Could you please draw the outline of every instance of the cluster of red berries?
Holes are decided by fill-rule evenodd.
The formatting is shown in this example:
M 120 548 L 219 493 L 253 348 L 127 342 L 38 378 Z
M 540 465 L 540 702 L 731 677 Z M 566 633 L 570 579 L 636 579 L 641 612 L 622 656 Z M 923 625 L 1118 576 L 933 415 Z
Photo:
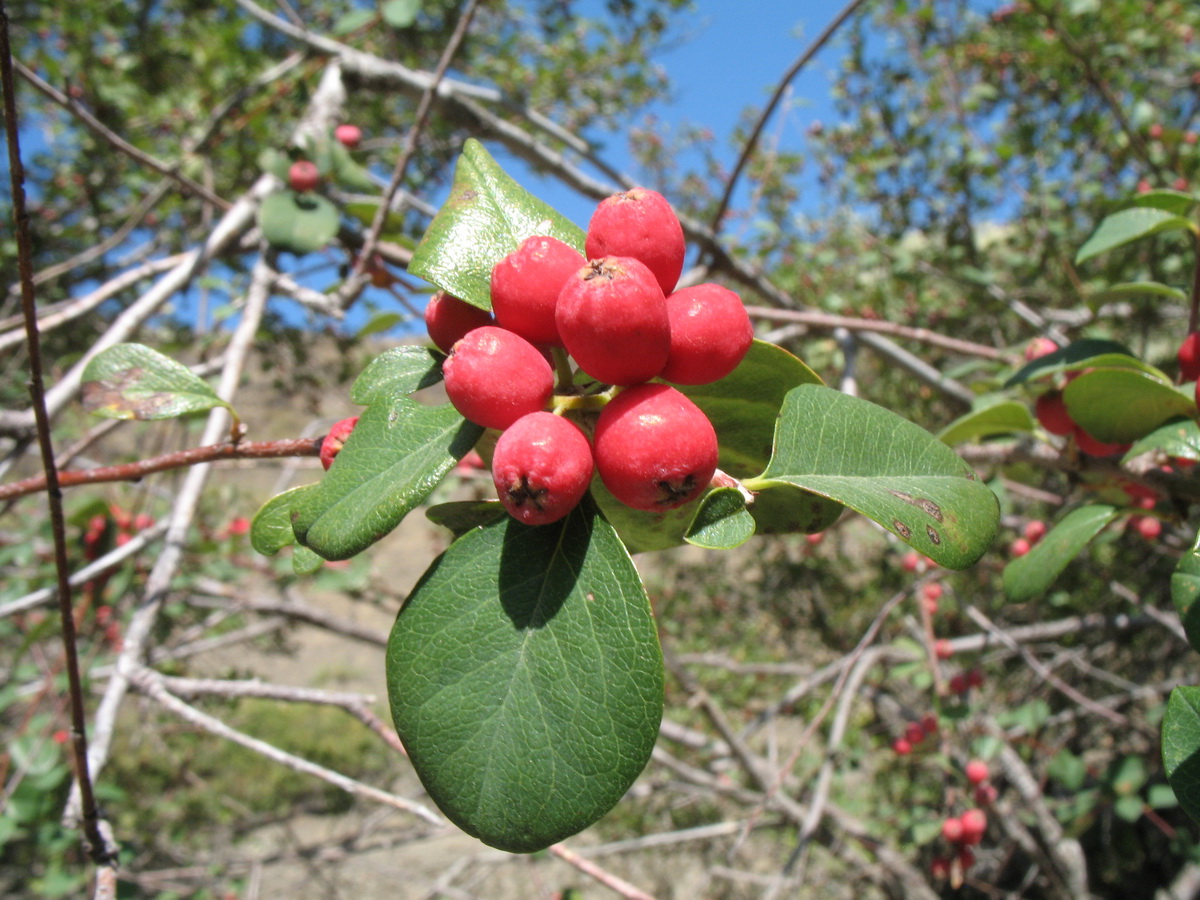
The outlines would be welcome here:
M 1044 536 L 1048 529 L 1044 521 L 1035 519 L 1024 524 L 1021 536 L 1014 539 L 1009 547 L 1010 554 L 1015 558 L 1026 555 Z
M 114 542 L 116 546 L 122 546 L 130 541 L 135 534 L 156 524 L 153 517 L 145 513 L 131 514 L 115 504 L 109 504 L 109 515 L 97 514 L 90 519 L 83 536 L 84 556 L 90 561 L 99 557 L 105 537 L 109 532 L 110 522 L 115 528 Z
M 289 187 L 299 193 L 311 191 L 317 188 L 321 180 L 321 173 L 316 164 L 308 160 L 297 160 L 290 166 L 288 175 Z M 352 150 L 358 147 L 363 137 L 362 131 L 358 126 L 351 124 L 343 124 L 336 127 L 334 131 L 334 136 L 336 140 L 348 149 Z
M 1072 419 L 1065 404 L 1062 388 L 1069 382 L 1080 375 L 1082 371 L 1068 371 L 1062 383 L 1040 394 L 1035 402 L 1034 412 L 1038 421 L 1046 431 L 1053 435 L 1072 438 L 1079 451 L 1089 456 L 1106 457 L 1129 450 L 1129 444 L 1103 442 L 1095 438 Z M 1026 347 L 1025 358 L 1030 361 L 1057 350 L 1057 344 L 1046 338 L 1036 338 Z
M 924 715 L 920 722 L 909 722 L 903 735 L 892 742 L 892 749 L 897 755 L 906 756 L 910 754 L 926 740 L 937 734 L 939 726 L 937 717 L 932 713 Z
M 492 473 L 499 499 L 514 517 L 527 525 L 549 524 L 567 515 L 584 496 L 595 472 L 617 500 L 638 511 L 663 512 L 694 500 L 708 486 L 716 470 L 718 449 L 715 431 L 703 412 L 672 384 L 699 385 L 718 380 L 733 371 L 751 347 L 754 332 L 738 294 L 713 283 L 675 290 L 686 252 L 679 220 L 662 194 L 637 187 L 602 200 L 588 224 L 584 254 L 551 236 L 531 236 L 493 267 L 490 286 L 493 315 L 443 292 L 434 296 L 425 313 L 431 340 L 448 354 L 442 369 L 450 403 L 469 421 L 501 432 L 492 457 Z M 600 408 L 590 431 L 563 415 L 567 407 L 585 409 Z M 586 378 L 576 386 L 571 359 Z
M 959 877 L 974 865 L 975 859 L 972 847 L 980 843 L 986 830 L 987 821 L 985 813 L 976 807 L 965 811 L 959 817 L 949 817 L 942 822 L 942 837 L 954 847 L 954 857 L 939 856 L 931 862 L 931 874 L 936 878 L 942 879 L 953 878 L 956 873 Z

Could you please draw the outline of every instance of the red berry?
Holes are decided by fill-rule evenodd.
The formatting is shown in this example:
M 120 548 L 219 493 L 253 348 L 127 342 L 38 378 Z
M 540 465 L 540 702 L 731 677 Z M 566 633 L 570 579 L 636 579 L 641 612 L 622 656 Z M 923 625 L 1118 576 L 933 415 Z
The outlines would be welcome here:
M 707 417 L 694 403 L 674 388 L 660 384 L 644 384 L 625 390 L 604 407 L 597 421 L 594 437 L 596 467 L 605 486 L 619 501 L 635 509 L 659 513 L 680 506 L 698 497 L 707 487 L 716 469 L 718 450 L 716 434 Z
M 1156 140 L 1161 139 L 1165 130 L 1161 124 L 1156 123 L 1149 126 L 1148 130 L 1148 134 L 1151 139 Z
M 1200 331 L 1193 331 L 1184 338 L 1177 352 L 1181 381 L 1186 382 L 1197 380 L 1200 376 Z
M 905 571 L 910 572 L 916 572 L 920 565 L 921 559 L 921 555 L 915 551 L 911 551 L 904 554 L 902 558 L 902 566 Z
M 922 590 L 922 594 L 925 599 L 936 603 L 943 595 L 944 589 L 941 583 L 937 582 L 930 582 L 923 586 Z
M 1046 355 L 1059 349 L 1057 344 L 1051 339 L 1044 337 L 1036 337 L 1025 347 L 1024 356 L 1027 362 Z
M 1023 529 L 1023 534 L 1026 539 L 1031 545 L 1037 543 L 1046 533 L 1048 529 L 1044 521 L 1038 520 L 1032 520 L 1027 522 Z
M 1185 177 L 1180 177 L 1176 178 L 1172 185 L 1173 188 L 1178 191 L 1183 192 L 1187 191 L 1190 186 L 1189 180 Z
M 987 780 L 989 776 L 989 768 L 984 760 L 974 759 L 968 762 L 965 768 L 965 772 L 968 782 L 973 785 L 977 785 Z
M 494 324 L 494 319 L 490 313 L 443 291 L 438 291 L 431 298 L 424 310 L 424 319 L 427 331 L 435 346 L 447 354 L 454 344 L 468 333 L 476 328 Z
M 966 673 L 965 677 L 968 687 L 977 688 L 983 684 L 983 675 L 981 670 L 977 668 L 973 668 Z
M 810 545 L 814 546 L 821 543 L 824 538 L 824 532 L 818 532 L 816 533 L 811 533 L 806 535 L 806 542 Z
M 912 746 L 910 742 L 904 738 L 897 738 L 892 744 L 892 749 L 897 755 L 904 756 L 911 754 L 912 750 Z
M 59 745 L 67 743 L 70 739 L 70 734 L 67 730 L 59 729 L 52 734 L 52 740 Z
M 240 516 L 232 519 L 226 529 L 227 533 L 232 536 L 238 536 L 246 534 L 251 530 L 251 521 L 246 517 Z M 347 421 L 357 421 L 357 417 L 353 420 Z
M 916 722 L 911 722 L 906 727 L 904 737 L 910 744 L 914 746 L 922 742 L 925 737 L 924 731 L 920 724 Z
M 535 344 L 562 344 L 554 316 L 560 290 L 567 280 L 587 263 L 582 254 L 558 239 L 547 236 L 533 236 L 524 240 L 516 250 L 510 253 L 494 266 L 491 275 L 491 301 L 497 324 L 520 335 Z
M 1140 194 L 1149 193 L 1152 189 L 1152 184 L 1146 179 L 1140 179 L 1136 186 L 1136 192 Z
M 1054 435 L 1063 436 L 1071 434 L 1075 429 L 1075 424 L 1068 412 L 1064 402 L 1062 392 L 1055 390 L 1050 390 L 1040 395 L 1035 402 L 1035 414 L 1039 422 L 1046 431 Z
M 530 343 L 518 335 L 496 326 L 485 326 L 473 330 L 455 343 L 443 365 L 446 392 L 452 404 L 467 419 L 483 427 L 503 430 L 525 415 L 543 409 L 552 396 L 554 384 L 553 371 L 543 355 Z
M 320 448 L 319 457 L 325 470 L 328 470 L 358 422 L 359 417 L 355 416 L 341 420 L 333 426 L 323 440 Z
M 954 817 L 949 817 L 943 821 L 941 832 L 944 839 L 952 843 L 959 843 L 963 838 L 963 824 L 960 818 Z
M 958 695 L 965 694 L 969 687 L 966 677 L 960 673 L 951 677 L 948 684 L 951 693 Z
M 1183 140 L 1186 145 L 1195 145 L 1200 138 L 1197 132 L 1189 130 L 1183 134 Z
M 973 808 L 964 812 L 960 818 L 962 829 L 962 842 L 967 845 L 979 844 L 986 830 L 986 815 L 981 809 Z
M 1031 544 L 1029 540 L 1023 537 L 1018 537 L 1010 544 L 1009 551 L 1010 555 L 1015 558 L 1021 557 L 1027 554 L 1031 548 Z
M 998 796 L 998 792 L 995 786 L 987 783 L 981 783 L 975 787 L 974 794 L 974 800 L 978 806 L 985 807 L 992 805 Z
M 356 149 L 362 140 L 363 134 L 361 129 L 357 126 L 350 124 L 343 124 L 336 127 L 334 134 L 335 138 L 342 144 L 349 149 Z
M 1152 542 L 1160 536 L 1162 529 L 1162 524 L 1160 520 L 1154 517 L 1136 516 L 1131 519 L 1131 523 L 1140 536 L 1147 540 Z
M 939 726 L 936 714 L 932 713 L 927 713 L 922 719 L 921 723 L 924 734 L 928 737 L 935 735 L 938 731 Z
M 945 880 L 949 878 L 950 874 L 950 861 L 943 857 L 936 857 L 931 861 L 930 868 L 930 873 L 933 878 L 940 880 Z
M 152 527 L 155 523 L 154 518 L 148 514 L 144 513 L 139 513 L 134 517 L 133 524 L 134 530 L 140 531 Z
M 89 532 L 93 532 L 99 534 L 103 534 L 107 527 L 108 519 L 105 515 L 99 514 L 90 518 L 88 528 Z
M 292 164 L 289 170 L 289 184 L 293 191 L 306 192 L 315 189 L 320 181 L 320 174 L 315 164 L 309 161 L 303 160 Z
M 638 260 L 627 257 L 607 257 L 592 260 L 567 279 L 558 298 L 555 317 L 560 336 L 568 352 L 588 375 L 601 382 L 618 385 L 640 384 L 658 375 L 666 363 L 670 346 L 669 320 L 665 298 L 651 271 Z
M 1126 443 L 1106 443 L 1098 440 L 1085 431 L 1082 427 L 1076 426 L 1073 433 L 1077 447 L 1084 454 L 1095 457 L 1105 457 L 1126 452 L 1131 445 Z
M 584 250 L 589 259 L 611 256 L 636 258 L 651 270 L 665 296 L 674 290 L 682 270 L 686 247 L 681 225 L 669 203 L 662 195 L 652 190 L 640 187 L 608 197 L 598 205 L 589 222 Z
M 953 656 L 953 647 L 951 643 L 948 639 L 939 639 L 934 642 L 934 652 L 936 657 L 940 660 L 947 660 Z
M 591 446 L 581 429 L 569 420 L 544 410 L 524 415 L 503 432 L 496 443 L 492 466 L 492 476 L 501 502 L 514 518 L 527 525 L 543 525 L 562 519 L 575 508 L 587 491 L 594 470 Z
M 754 337 L 753 327 L 740 297 L 732 291 L 715 284 L 701 284 L 675 291 L 666 298 L 670 327 L 670 350 L 666 365 L 659 376 L 665 381 L 687 385 L 707 384 L 724 377 L 735 369 L 748 352 Z

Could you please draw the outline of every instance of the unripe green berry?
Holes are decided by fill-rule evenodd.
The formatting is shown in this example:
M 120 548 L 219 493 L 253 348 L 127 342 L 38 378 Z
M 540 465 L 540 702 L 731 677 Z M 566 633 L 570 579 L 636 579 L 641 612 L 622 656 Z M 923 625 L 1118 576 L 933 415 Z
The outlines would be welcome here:
M 593 443 L 597 470 L 606 488 L 621 502 L 635 509 L 651 512 L 670 510 L 697 498 L 708 487 L 716 469 L 718 454 L 717 436 L 707 417 L 692 401 L 672 387 L 660 384 L 643 384 L 625 390 L 604 407 L 597 421 Z
M 485 326 L 473 330 L 454 344 L 443 366 L 446 393 L 454 407 L 467 419 L 483 427 L 503 430 L 525 415 L 543 409 L 552 396 L 554 381 L 551 366 L 536 348 L 518 335 L 496 326 Z
M 562 519 L 576 507 L 588 489 L 594 470 L 592 450 L 587 438 L 579 427 L 569 420 L 546 411 L 537 411 L 521 417 L 500 435 L 493 454 L 492 475 L 499 498 L 511 516 L 528 526 L 545 525 Z

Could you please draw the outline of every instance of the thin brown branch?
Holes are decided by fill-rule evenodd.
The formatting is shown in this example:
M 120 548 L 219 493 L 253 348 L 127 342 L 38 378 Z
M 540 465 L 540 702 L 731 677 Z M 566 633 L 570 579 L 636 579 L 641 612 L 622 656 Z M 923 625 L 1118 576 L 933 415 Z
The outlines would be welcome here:
M 46 483 L 48 510 L 52 529 L 61 635 L 68 686 L 75 776 L 79 791 L 82 829 L 93 861 L 101 870 L 115 865 L 116 849 L 102 832 L 88 762 L 86 715 L 77 646 L 64 512 L 46 402 L 34 282 L 33 252 L 24 193 L 24 170 L 20 152 L 18 114 L 8 13 L 4 3 L 0 1 L 0 80 L 2 84 L 6 140 L 8 149 L 14 232 L 16 239 L 22 306 L 25 322 L 30 373 L 29 388 Z
M 548 851 L 606 887 L 628 900 L 656 900 L 653 896 L 646 893 L 623 879 L 609 872 L 560 843 L 549 846 Z
M 715 234 L 719 233 L 737 183 L 756 147 L 767 122 L 784 96 L 792 80 L 800 73 L 857 9 L 864 4 L 865 0 L 851 0 L 788 69 L 778 83 L 771 98 L 756 122 L 728 179 L 716 210 L 711 220 L 710 230 Z
M 144 166 L 172 180 L 186 191 L 225 211 L 231 209 L 231 204 L 188 177 L 180 173 L 177 166 L 169 166 L 134 146 L 112 131 L 97 119 L 81 104 L 40 78 L 37 74 L 20 63 L 15 62 L 16 71 L 33 87 L 69 112 L 94 133 L 119 151 Z
M 65 487 L 122 481 L 137 481 L 149 474 L 206 463 L 226 460 L 301 457 L 319 456 L 322 437 L 253 442 L 223 443 L 183 450 L 129 463 L 63 472 L 59 476 L 59 487 Z M 46 489 L 46 476 L 37 476 L 0 486 L 0 501 L 39 492 Z

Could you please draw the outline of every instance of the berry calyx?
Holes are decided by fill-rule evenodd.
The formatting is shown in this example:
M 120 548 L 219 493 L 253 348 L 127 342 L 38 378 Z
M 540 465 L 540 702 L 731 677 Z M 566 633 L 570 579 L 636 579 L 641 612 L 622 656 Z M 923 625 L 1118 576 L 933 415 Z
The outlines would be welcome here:
M 328 470 L 358 422 L 360 417 L 356 416 L 341 420 L 334 424 L 322 442 L 319 453 L 319 457 L 324 469 Z
M 555 320 L 563 344 L 585 373 L 600 382 L 616 385 L 636 385 L 656 377 L 666 364 L 670 347 L 670 327 L 665 297 L 654 276 L 644 264 L 630 257 L 604 257 L 590 260 L 566 280 L 558 297 Z
M 507 255 L 493 267 L 491 275 L 491 302 L 497 324 L 518 334 L 535 344 L 561 345 L 561 341 L 555 319 L 555 310 L 561 288 L 568 278 L 585 265 L 586 261 L 582 254 L 558 239 L 547 236 L 533 236 L 524 240 L 515 251 Z
M 358 147 L 362 139 L 363 135 L 362 131 L 359 127 L 352 124 L 343 124 L 336 127 L 334 133 L 335 138 L 345 147 L 352 150 Z
M 600 412 L 594 434 L 594 450 L 597 470 L 605 486 L 619 501 L 632 508 L 649 512 L 661 512 L 678 507 L 695 499 L 707 488 L 716 469 L 718 453 L 717 436 L 707 417 L 693 402 L 674 388 L 660 384 L 642 384 L 621 392 Z
M 589 222 L 584 250 L 589 259 L 611 256 L 636 258 L 651 270 L 665 296 L 674 290 L 682 270 L 686 247 L 681 225 L 668 201 L 658 192 L 646 188 L 639 187 L 609 196 L 597 206 Z
M 295 192 L 306 192 L 315 189 L 320 181 L 320 174 L 316 165 L 310 161 L 302 160 L 293 163 L 289 169 L 289 185 Z
M 1184 338 L 1177 352 L 1177 358 L 1180 369 L 1180 378 L 1183 383 L 1200 379 L 1200 331 L 1192 331 Z
M 494 319 L 490 313 L 443 291 L 438 291 L 431 298 L 424 310 L 424 319 L 427 331 L 434 345 L 447 354 L 453 345 L 468 333 L 476 328 L 494 324 Z
M 678 290 L 667 296 L 666 301 L 670 327 L 670 349 L 666 364 L 659 376 L 665 381 L 687 385 L 707 384 L 724 377 L 734 370 L 746 355 L 753 341 L 753 327 L 740 297 L 734 292 L 719 285 L 707 283 Z
M 545 525 L 562 519 L 576 507 L 588 489 L 594 470 L 591 446 L 581 429 L 569 420 L 546 411 L 537 411 L 521 417 L 500 435 L 493 454 L 492 475 L 499 499 L 512 517 L 527 525 Z
M 454 407 L 467 419 L 485 428 L 506 429 L 523 416 L 543 409 L 553 394 L 554 378 L 551 367 L 538 349 L 518 335 L 496 326 L 485 326 L 472 330 L 454 344 L 443 366 L 446 393 Z
M 1035 416 L 1044 429 L 1051 434 L 1059 436 L 1066 436 L 1072 434 L 1076 427 L 1074 421 L 1067 410 L 1061 390 L 1050 390 L 1040 395 L 1035 402 Z

